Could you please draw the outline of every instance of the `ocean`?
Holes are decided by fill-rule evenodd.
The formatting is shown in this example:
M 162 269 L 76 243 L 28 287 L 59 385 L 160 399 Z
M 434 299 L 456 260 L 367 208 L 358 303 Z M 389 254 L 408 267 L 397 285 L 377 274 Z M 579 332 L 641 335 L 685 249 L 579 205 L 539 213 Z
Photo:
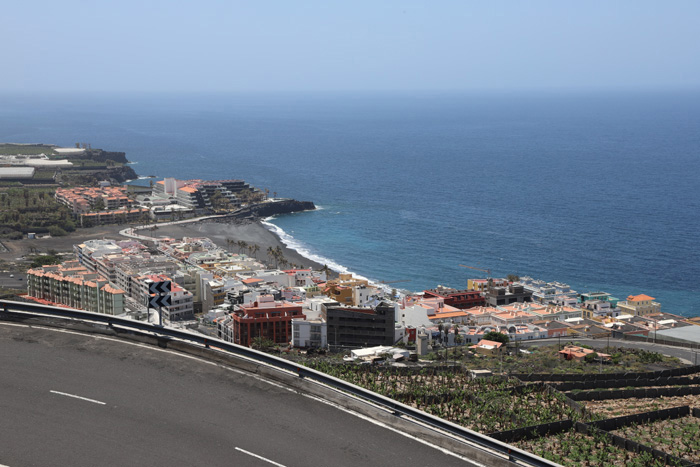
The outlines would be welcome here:
M 486 272 L 464 268 L 460 264 L 491 271 L 493 277 L 515 274 L 568 283 L 578 291 L 604 290 L 622 299 L 631 294 L 649 294 L 662 304 L 662 310 L 685 315 L 700 315 L 698 279 L 700 275 L 700 92 L 599 92 L 457 94 L 220 95 L 0 96 L 0 141 L 53 143 L 70 147 L 81 141 L 106 150 L 125 151 L 140 176 L 214 179 L 239 178 L 284 197 L 315 201 L 318 211 L 276 217 L 270 221 L 285 241 L 313 260 L 378 281 L 392 282 L 396 288 L 417 291 L 441 285 L 465 288 L 468 277 L 484 277 Z

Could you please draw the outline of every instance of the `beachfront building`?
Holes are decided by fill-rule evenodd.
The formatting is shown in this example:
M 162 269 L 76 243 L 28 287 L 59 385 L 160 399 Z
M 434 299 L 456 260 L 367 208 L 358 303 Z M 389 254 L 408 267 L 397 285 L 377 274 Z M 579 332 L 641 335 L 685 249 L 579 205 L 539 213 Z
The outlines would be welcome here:
M 479 290 L 459 290 L 442 286 L 438 286 L 436 289 L 424 290 L 423 295 L 427 298 L 439 298 L 443 300 L 445 305 L 448 305 L 460 309 L 467 309 L 480 306 L 485 306 L 485 301 Z
M 229 210 L 234 209 L 250 198 L 263 199 L 265 194 L 241 180 L 219 180 L 215 181 L 193 180 L 179 180 L 172 178 L 167 178 L 154 184 L 152 199 L 166 199 L 174 201 L 178 204 L 192 209 L 197 212 L 214 211 L 222 209 Z
M 537 280 L 527 276 L 523 276 L 516 283 L 522 285 L 526 291 L 532 292 L 532 301 L 544 304 L 568 304 L 575 303 L 578 293 L 567 284 L 558 282 L 546 282 L 542 280 Z
M 530 302 L 532 298 L 532 292 L 526 291 L 522 285 L 511 284 L 507 287 L 492 287 L 487 289 L 484 293 L 485 301 L 488 306 L 496 306 L 507 305 L 514 303 Z
M 611 306 L 613 309 L 617 307 L 619 299 L 615 297 L 608 293 L 600 291 L 596 291 L 594 292 L 580 293 L 580 301 L 583 305 L 588 301 L 598 300 L 610 302 Z
M 322 290 L 323 294 L 344 305 L 351 306 L 360 306 L 353 301 L 357 295 L 352 292 L 355 287 L 369 287 L 368 280 L 355 278 L 349 273 L 341 273 L 337 279 L 328 280 L 325 286 Z
M 475 290 L 480 292 L 484 292 L 490 287 L 507 287 L 511 283 L 505 278 L 472 278 L 467 280 L 467 288 L 470 290 Z
M 279 301 L 275 301 L 271 295 L 257 297 L 259 299 L 251 304 L 234 305 L 232 312 L 225 317 L 217 320 L 217 329 L 219 338 L 233 343 L 250 347 L 255 339 L 269 340 L 278 344 L 287 344 L 291 342 L 292 336 L 292 319 L 303 317 L 301 305 Z
M 327 324 L 328 341 L 331 346 L 352 347 L 368 347 L 380 345 L 394 345 L 395 328 L 394 324 L 395 310 L 394 303 L 383 302 L 374 308 L 370 308 L 338 306 L 325 306 L 322 315 Z
M 660 304 L 654 301 L 656 298 L 643 294 L 638 295 L 632 295 L 628 296 L 626 301 L 619 302 L 617 305 L 621 312 L 627 313 L 631 315 L 646 315 L 660 312 Z
M 27 271 L 27 296 L 44 304 L 64 306 L 94 312 L 115 315 L 124 314 L 124 306 L 125 292 L 110 285 L 107 279 L 89 270 L 75 261 L 70 261 L 57 265 L 49 265 Z

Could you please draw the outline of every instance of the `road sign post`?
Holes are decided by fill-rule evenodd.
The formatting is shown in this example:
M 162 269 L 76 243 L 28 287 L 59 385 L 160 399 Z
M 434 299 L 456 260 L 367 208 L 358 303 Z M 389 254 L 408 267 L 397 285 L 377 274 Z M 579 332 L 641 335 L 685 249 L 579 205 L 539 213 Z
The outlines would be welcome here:
M 146 283 L 149 287 L 149 294 L 147 298 L 147 313 L 150 308 L 157 308 L 159 315 L 159 325 L 162 326 L 163 324 L 162 308 L 171 306 L 171 280 L 157 281 L 147 280 Z

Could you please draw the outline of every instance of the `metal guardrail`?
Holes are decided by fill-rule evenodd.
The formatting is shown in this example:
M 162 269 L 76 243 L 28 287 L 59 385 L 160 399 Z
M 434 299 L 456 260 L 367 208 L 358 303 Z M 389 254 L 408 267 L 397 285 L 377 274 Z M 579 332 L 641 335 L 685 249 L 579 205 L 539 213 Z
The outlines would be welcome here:
M 10 301 L 0 299 L 0 321 L 3 315 L 18 317 L 30 315 L 37 315 L 96 323 L 119 328 L 192 343 L 208 348 L 212 346 L 225 353 L 257 362 L 323 384 L 341 392 L 345 392 L 389 410 L 398 416 L 404 416 L 417 421 L 434 429 L 449 433 L 458 440 L 496 455 L 500 455 L 509 460 L 531 466 L 559 466 L 557 464 L 484 435 L 452 423 L 368 390 L 326 374 L 256 350 L 198 334 L 117 317 L 74 309 Z

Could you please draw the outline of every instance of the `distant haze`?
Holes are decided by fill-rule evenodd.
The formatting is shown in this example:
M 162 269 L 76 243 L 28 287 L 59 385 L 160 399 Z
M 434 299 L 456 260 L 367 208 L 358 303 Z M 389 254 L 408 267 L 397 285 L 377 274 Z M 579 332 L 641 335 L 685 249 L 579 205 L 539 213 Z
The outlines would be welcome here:
M 0 29 L 0 92 L 309 92 L 409 90 L 455 91 L 466 90 L 644 88 L 700 88 L 700 1 L 597 1 L 575 2 L 551 1 L 293 1 L 200 1 L 186 2 L 131 0 L 100 2 L 70 1 L 3 2 L 3 25 Z

